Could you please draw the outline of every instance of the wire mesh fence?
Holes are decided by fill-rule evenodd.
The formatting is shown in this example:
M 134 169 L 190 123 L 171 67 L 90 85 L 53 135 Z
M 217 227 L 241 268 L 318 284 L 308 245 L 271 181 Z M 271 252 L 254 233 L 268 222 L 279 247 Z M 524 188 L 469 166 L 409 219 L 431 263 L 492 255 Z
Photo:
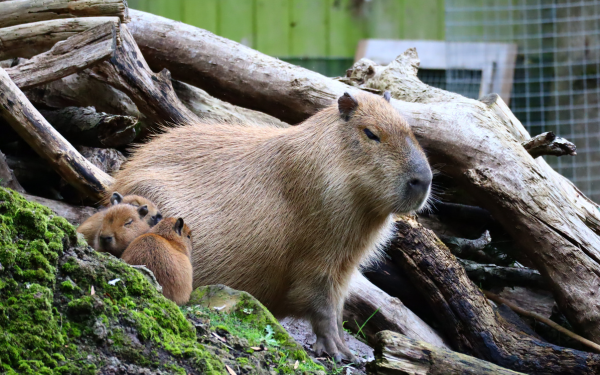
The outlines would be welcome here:
M 518 47 L 510 105 L 511 109 L 532 135 L 550 131 L 567 138 L 578 146 L 578 155 L 573 157 L 547 157 L 548 162 L 562 174 L 569 178 L 587 195 L 596 201 L 600 201 L 600 0 L 575 1 L 561 0 L 445 0 L 446 41 L 450 43 L 473 42 L 493 42 L 516 43 Z M 446 71 L 446 89 L 473 97 L 473 88 L 466 90 L 463 84 L 465 72 L 458 69 Z M 447 51 L 449 62 L 454 56 L 451 46 Z

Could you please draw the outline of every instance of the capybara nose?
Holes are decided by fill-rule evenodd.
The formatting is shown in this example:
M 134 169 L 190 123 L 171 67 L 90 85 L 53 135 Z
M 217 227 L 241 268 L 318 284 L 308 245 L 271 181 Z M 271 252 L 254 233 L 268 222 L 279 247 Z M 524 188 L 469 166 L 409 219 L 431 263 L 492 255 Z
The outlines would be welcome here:
M 112 243 L 113 237 L 111 236 L 100 236 L 100 242 L 101 246 L 105 247 L 106 246 L 110 245 Z
M 408 189 L 410 194 L 414 196 L 417 200 L 422 201 L 426 199 L 429 192 L 432 180 L 432 173 L 429 167 L 422 167 L 409 179 L 408 184 Z

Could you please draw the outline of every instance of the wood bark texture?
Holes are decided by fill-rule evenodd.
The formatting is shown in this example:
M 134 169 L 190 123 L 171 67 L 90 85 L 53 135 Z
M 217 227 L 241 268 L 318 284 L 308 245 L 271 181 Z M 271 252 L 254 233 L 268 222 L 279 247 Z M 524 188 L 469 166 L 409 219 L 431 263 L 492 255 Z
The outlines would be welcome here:
M 85 194 L 96 199 L 101 199 L 103 192 L 112 184 L 113 179 L 93 165 L 77 152 L 43 117 L 33 106 L 26 97 L 12 81 L 6 72 L 0 68 L 0 114 L 23 139 L 42 157 L 70 184 Z
M 20 57 L 23 58 L 30 58 L 34 56 L 47 51 L 58 42 L 66 39 L 76 34 L 110 21 L 118 22 L 118 17 L 91 17 L 87 18 L 75 18 L 51 20 L 0 28 L 0 60 Z
M 507 322 L 495 311 L 480 291 L 467 276 L 465 271 L 443 243 L 431 232 L 412 219 L 397 220 L 397 235 L 388 251 L 394 263 L 404 271 L 428 301 L 430 306 L 445 332 L 446 336 L 456 350 L 516 371 L 539 374 L 597 374 L 600 370 L 600 355 L 565 348 L 550 344 L 525 334 L 520 330 Z
M 373 342 L 377 333 L 383 330 L 388 330 L 400 333 L 413 339 L 423 341 L 437 347 L 450 349 L 449 347 L 435 330 L 434 330 L 410 310 L 398 299 L 390 296 L 369 281 L 361 273 L 357 273 L 352 277 L 349 287 L 349 294 L 344 306 L 344 317 L 345 325 L 356 332 L 364 325 L 361 331 L 366 337 L 369 342 Z
M 66 203 L 36 196 L 27 194 L 22 194 L 26 199 L 30 201 L 36 202 L 48 207 L 58 215 L 63 217 L 73 225 L 78 225 L 98 211 L 98 209 L 92 207 L 71 205 Z
M 538 271 L 536 270 L 524 267 L 505 267 L 494 264 L 482 264 L 467 260 L 459 259 L 459 261 L 464 268 L 471 280 L 478 285 L 482 282 L 489 287 L 520 286 L 546 289 L 546 284 Z
M 490 374 L 507 375 L 520 373 L 506 369 L 485 361 L 467 355 L 436 347 L 430 344 L 409 338 L 391 331 L 381 331 L 376 336 L 377 340 L 375 344 L 375 361 L 369 364 L 369 373 L 377 375 L 399 375 L 403 374 L 420 375 L 471 375 Z
M 124 22 L 128 21 L 128 9 L 124 0 L 14 0 L 0 2 L 0 28 L 29 23 L 47 20 L 65 18 L 102 16 L 115 16 L 120 18 Z
M 553 132 L 545 132 L 534 137 L 522 143 L 522 146 L 535 158 L 544 155 L 562 156 L 567 155 L 576 156 L 576 146 L 571 142 L 561 137 L 557 137 Z
M 499 98 L 489 105 L 425 85 L 417 77 L 418 59 L 414 50 L 408 51 L 387 67 L 374 67 L 371 74 L 364 74 L 362 83 L 350 77 L 344 81 L 361 87 L 352 87 L 302 68 L 296 67 L 200 29 L 132 9 L 130 27 L 146 59 L 154 70 L 169 68 L 174 78 L 204 89 L 210 94 L 235 104 L 265 112 L 289 123 L 298 123 L 327 105 L 347 91 L 351 93 L 361 88 L 373 91 L 391 90 L 393 98 L 392 104 L 407 120 L 434 163 L 444 163 L 444 172 L 474 196 L 503 226 L 532 261 L 550 286 L 561 309 L 576 329 L 593 341 L 600 342 L 600 299 L 596 297 L 600 286 L 600 211 L 598 205 L 588 199 L 567 180 L 552 170 L 542 158 L 533 159 L 519 143 L 530 138 L 522 125 Z
M 5 70 L 18 87 L 25 89 L 52 81 L 69 75 L 85 69 L 99 62 L 109 59 L 114 54 L 117 44 L 118 22 L 110 22 L 97 26 L 70 37 L 66 40 L 57 43 L 47 52 L 37 55 L 25 62 Z

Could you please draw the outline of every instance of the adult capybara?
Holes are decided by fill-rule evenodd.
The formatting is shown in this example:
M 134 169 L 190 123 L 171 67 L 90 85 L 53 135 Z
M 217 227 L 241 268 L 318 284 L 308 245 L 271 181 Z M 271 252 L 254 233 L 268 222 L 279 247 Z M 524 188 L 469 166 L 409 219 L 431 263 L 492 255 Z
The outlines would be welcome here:
M 346 93 L 333 105 L 324 109 L 297 126 L 286 128 L 257 128 L 239 125 L 202 123 L 172 128 L 139 147 L 117 175 L 112 191 L 143 195 L 154 201 L 166 216 L 184 216 L 194 233 L 193 246 L 194 286 L 219 283 L 249 292 L 263 303 L 278 317 L 289 316 L 308 317 L 318 338 L 313 348 L 320 354 L 325 351 L 337 360 L 344 357 L 354 359 L 341 337 L 342 310 L 350 276 L 362 262 L 368 261 L 392 235 L 392 214 L 408 213 L 423 207 L 429 194 L 432 174 L 425 155 L 406 122 L 389 103 L 389 92 L 383 98 L 365 93 L 354 97 Z
M 135 239 L 122 254 L 121 259 L 131 265 L 144 265 L 154 273 L 156 279 L 163 289 L 163 295 L 179 305 L 183 305 L 189 301 L 192 290 L 192 278 L 193 270 L 191 262 L 191 254 L 192 248 L 191 231 L 181 218 L 166 218 L 154 227 L 147 233 Z

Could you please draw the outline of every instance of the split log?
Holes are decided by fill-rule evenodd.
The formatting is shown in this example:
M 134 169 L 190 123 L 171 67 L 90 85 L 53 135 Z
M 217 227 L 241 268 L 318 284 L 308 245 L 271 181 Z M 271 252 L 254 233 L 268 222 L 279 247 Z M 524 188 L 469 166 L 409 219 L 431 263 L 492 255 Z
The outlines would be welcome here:
M 58 42 L 84 31 L 110 21 L 118 21 L 117 17 L 90 17 L 88 18 L 75 18 L 44 21 L 2 28 L 0 30 L 0 60 L 12 58 L 29 58 L 49 50 L 53 46 Z
M 565 155 L 569 155 L 573 156 L 577 154 L 575 144 L 561 137 L 557 137 L 553 132 L 545 132 L 534 137 L 522 143 L 522 145 L 529 153 L 532 157 L 536 158 L 543 155 L 561 156 Z
M 388 67 L 379 67 L 377 73 L 358 89 L 262 54 L 251 49 L 194 27 L 132 9 L 130 27 L 145 57 L 153 69 L 170 69 L 174 78 L 204 89 L 210 94 L 238 105 L 268 113 L 288 123 L 298 123 L 332 102 L 346 91 L 352 93 L 362 88 L 372 90 L 390 90 L 394 99 L 390 102 L 408 121 L 433 162 L 445 164 L 443 173 L 451 177 L 480 202 L 509 233 L 521 249 L 533 262 L 553 291 L 561 309 L 578 331 L 594 341 L 600 342 L 600 300 L 594 297 L 600 287 L 600 239 L 596 233 L 600 231 L 600 208 L 584 196 L 567 180 L 556 173 L 540 158 L 534 160 L 519 143 L 530 138 L 518 119 L 498 111 L 499 105 L 489 105 L 425 85 L 416 76 L 418 61 L 415 50 L 410 50 Z M 527 139 L 514 139 L 519 135 Z
M 99 210 L 92 207 L 70 205 L 66 203 L 58 201 L 27 194 L 22 194 L 26 199 L 30 201 L 36 202 L 48 207 L 58 215 L 63 217 L 73 225 L 79 225 L 88 218 L 97 212 Z
M 12 81 L 6 72 L 0 68 L 0 114 L 23 139 L 42 157 L 70 184 L 85 194 L 96 199 L 101 199 L 102 195 L 112 183 L 112 178 L 101 171 L 78 153 L 41 115 Z
M 137 134 L 136 127 L 138 121 L 136 117 L 109 114 L 102 112 L 96 112 L 95 107 L 66 107 L 66 108 L 55 110 L 46 110 L 40 109 L 40 112 L 53 127 L 72 143 L 92 147 L 103 147 L 112 148 L 125 146 L 133 142 Z
M 115 51 L 117 42 L 118 19 L 117 22 L 108 22 L 70 37 L 66 40 L 57 43 L 47 52 L 35 56 L 30 60 L 5 70 L 16 85 L 23 89 L 46 83 L 69 75 L 85 69 L 99 62 L 109 59 Z
M 420 340 L 441 348 L 449 348 L 440 335 L 404 305 L 399 299 L 392 297 L 374 285 L 361 274 L 357 273 L 352 277 L 349 287 L 349 294 L 344 307 L 344 316 L 345 326 L 356 332 L 363 326 L 361 330 L 369 342 L 373 342 L 376 334 L 383 330 L 388 330 L 401 333 L 413 339 Z
M 464 268 L 471 280 L 478 285 L 484 285 L 488 288 L 493 287 L 517 286 L 532 287 L 543 289 L 547 288 L 542 277 L 538 271 L 524 267 L 505 267 L 492 264 L 482 264 L 462 259 L 458 259 Z
M 375 361 L 368 365 L 370 374 L 383 375 L 399 375 L 403 374 L 434 375 L 459 375 L 468 374 L 472 375 L 489 374 L 509 375 L 518 373 L 466 355 L 435 347 L 426 343 L 421 342 L 390 331 L 382 331 L 377 334 L 377 341 L 375 345 Z
M 13 172 L 7 163 L 5 155 L 0 151 L 0 186 L 10 188 L 23 194 L 25 191 L 16 178 Z
M 52 19 L 82 17 L 113 16 L 118 17 L 124 22 L 128 21 L 128 9 L 124 0 L 16 0 L 0 2 L 0 28 Z
M 469 278 L 456 259 L 431 231 L 425 229 L 412 219 L 405 218 L 397 221 L 397 235 L 388 252 L 394 263 L 401 268 L 428 301 L 430 306 L 439 321 L 446 323 L 441 326 L 453 347 L 459 351 L 516 371 L 540 374 L 597 374 L 600 370 L 600 355 L 559 347 L 524 334 L 501 318 Z

